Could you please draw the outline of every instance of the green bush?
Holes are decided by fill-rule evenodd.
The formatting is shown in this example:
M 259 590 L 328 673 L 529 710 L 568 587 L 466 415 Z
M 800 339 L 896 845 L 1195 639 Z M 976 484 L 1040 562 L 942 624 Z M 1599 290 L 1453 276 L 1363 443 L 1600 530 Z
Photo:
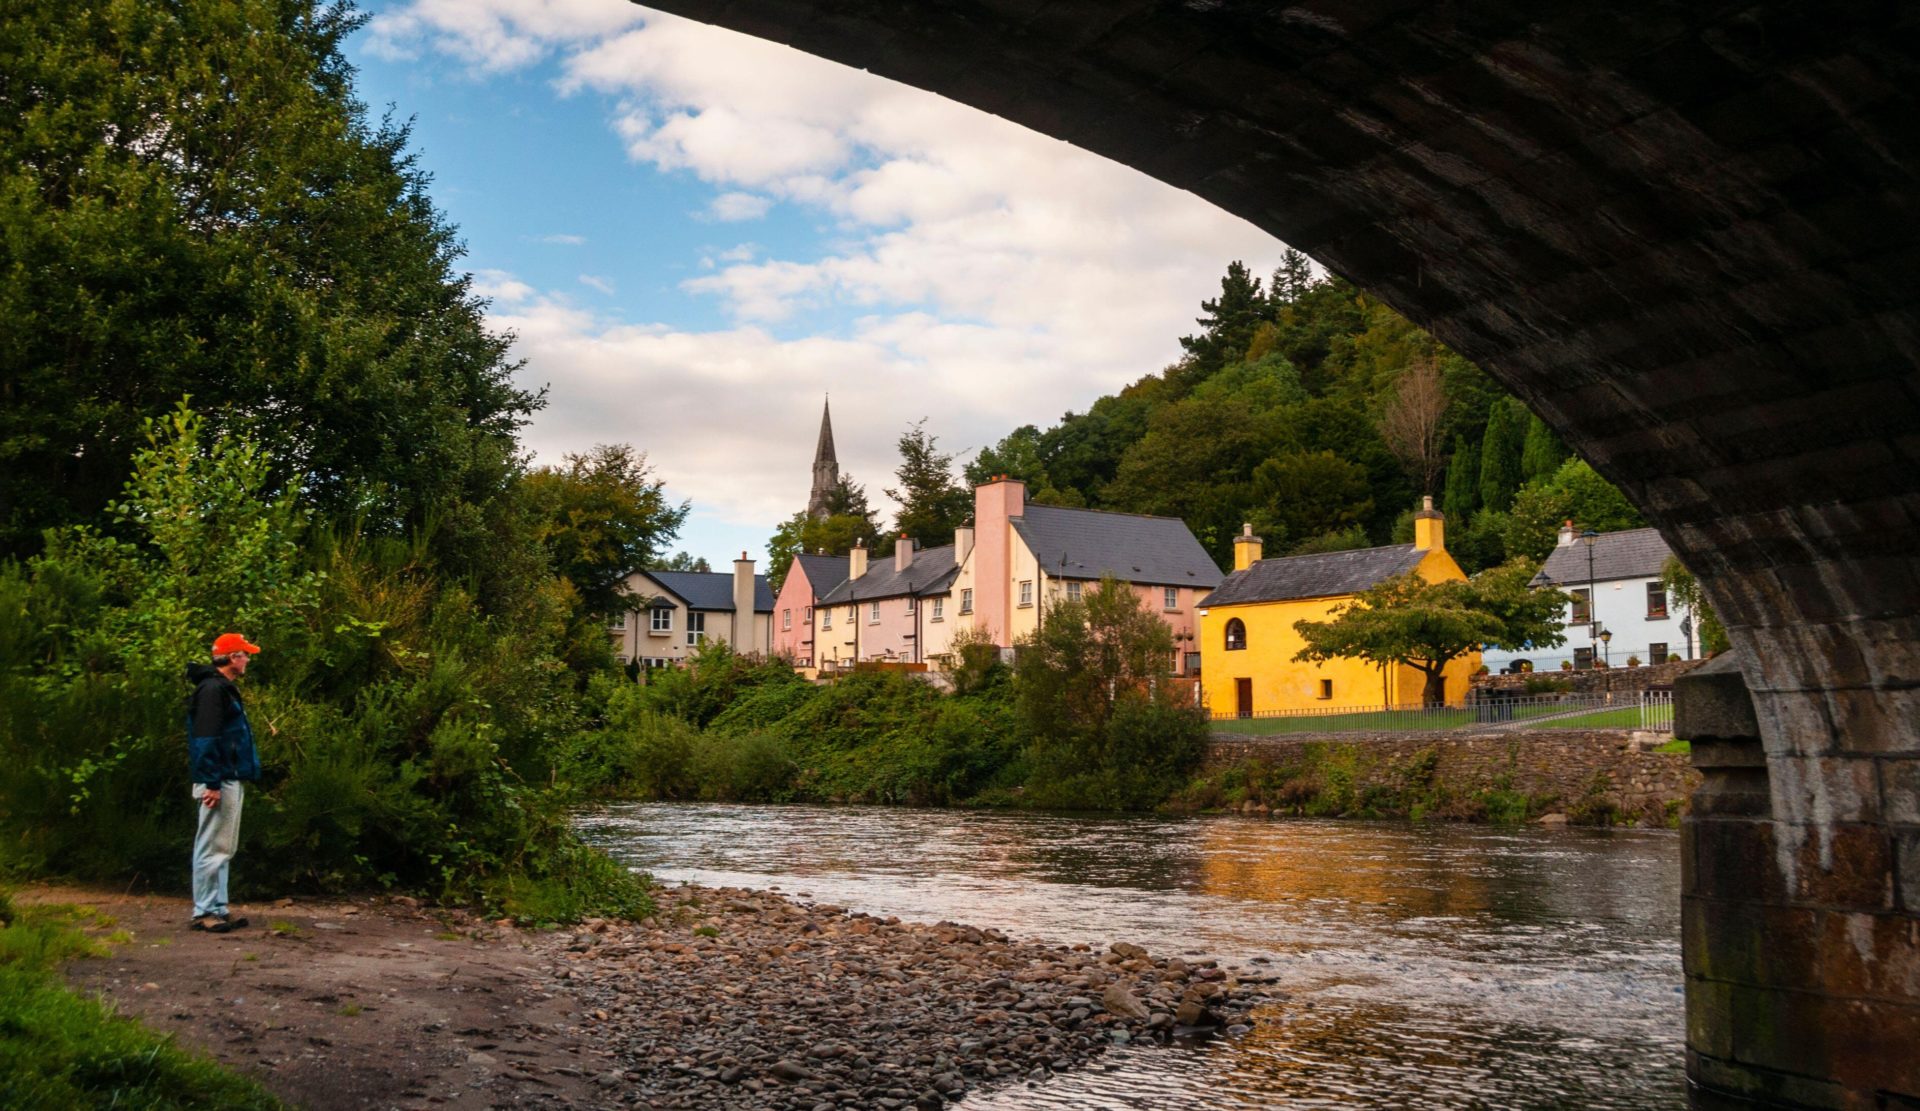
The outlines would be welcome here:
M 690 771 L 702 798 L 708 799 L 769 802 L 785 801 L 792 797 L 797 764 L 785 739 L 772 731 L 757 730 L 738 735 L 709 731 L 700 735 L 693 748 Z

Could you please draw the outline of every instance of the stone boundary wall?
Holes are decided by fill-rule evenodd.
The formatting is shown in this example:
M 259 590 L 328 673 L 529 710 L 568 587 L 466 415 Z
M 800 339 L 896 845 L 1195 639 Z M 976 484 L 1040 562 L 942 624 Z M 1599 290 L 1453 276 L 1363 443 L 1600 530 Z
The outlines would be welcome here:
M 1607 774 L 1612 786 L 1603 796 L 1626 820 L 1663 825 L 1684 808 L 1702 780 L 1687 754 L 1649 751 L 1671 739 L 1669 735 L 1615 730 L 1571 730 L 1535 733 L 1383 733 L 1291 734 L 1279 737 L 1213 736 L 1202 764 L 1205 772 L 1254 759 L 1276 765 L 1304 762 L 1308 745 L 1349 746 L 1362 756 L 1359 786 L 1392 785 L 1401 767 L 1418 754 L 1431 749 L 1437 754 L 1435 781 L 1463 794 L 1495 786 L 1497 778 L 1510 774 L 1512 788 L 1536 797 L 1557 797 L 1556 811 L 1586 797 L 1598 773 Z
M 1484 690 L 1509 690 L 1524 693 L 1528 680 L 1551 679 L 1571 682 L 1573 691 L 1580 693 L 1600 693 L 1670 687 L 1677 678 L 1705 664 L 1705 658 L 1630 668 L 1620 664 L 1612 667 L 1570 671 L 1542 670 L 1527 674 L 1487 674 L 1473 677 L 1470 690 L 1474 693 Z

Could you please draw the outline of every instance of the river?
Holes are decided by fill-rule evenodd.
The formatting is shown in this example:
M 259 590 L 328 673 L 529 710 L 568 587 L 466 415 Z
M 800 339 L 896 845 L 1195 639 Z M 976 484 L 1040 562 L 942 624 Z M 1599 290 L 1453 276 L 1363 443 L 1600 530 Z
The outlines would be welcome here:
M 1678 835 L 1669 831 L 1512 829 L 1446 824 L 1100 816 L 832 807 L 636 804 L 601 808 L 580 819 L 589 839 L 664 881 L 769 888 L 878 915 L 996 927 L 1014 936 L 1061 943 L 1130 940 L 1157 952 L 1265 962 L 1291 998 L 1263 1009 L 1252 1034 L 1169 1051 L 1112 1053 L 1100 1064 L 1038 1086 L 969 1095 L 967 1108 L 1669 1108 L 1685 1106 Z

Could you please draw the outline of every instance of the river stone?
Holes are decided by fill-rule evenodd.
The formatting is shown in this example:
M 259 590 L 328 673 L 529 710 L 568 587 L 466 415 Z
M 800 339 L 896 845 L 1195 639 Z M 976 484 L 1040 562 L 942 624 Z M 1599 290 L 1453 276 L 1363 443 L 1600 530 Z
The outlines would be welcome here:
M 1124 961 L 1141 959 L 1148 957 L 1148 951 L 1141 946 L 1125 942 L 1114 942 L 1110 947 L 1110 952 L 1119 957 Z
M 1107 1011 L 1122 1018 L 1138 1021 L 1147 1020 L 1150 1016 L 1146 1007 L 1134 993 L 1121 984 L 1109 984 L 1101 996 L 1101 1003 Z

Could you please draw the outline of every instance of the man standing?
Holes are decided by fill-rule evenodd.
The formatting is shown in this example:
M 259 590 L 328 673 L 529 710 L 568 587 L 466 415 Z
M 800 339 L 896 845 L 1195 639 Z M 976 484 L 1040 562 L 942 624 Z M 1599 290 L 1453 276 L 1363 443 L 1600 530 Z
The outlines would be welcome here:
M 193 930 L 221 933 L 246 925 L 246 919 L 229 917 L 228 896 L 229 863 L 237 850 L 244 783 L 259 780 L 260 768 L 250 725 L 236 683 L 259 648 L 237 633 L 223 633 L 212 643 L 212 665 L 193 663 L 187 667 L 187 679 L 196 686 L 189 700 L 187 723 L 192 793 L 198 804 L 198 825 L 192 856 Z

